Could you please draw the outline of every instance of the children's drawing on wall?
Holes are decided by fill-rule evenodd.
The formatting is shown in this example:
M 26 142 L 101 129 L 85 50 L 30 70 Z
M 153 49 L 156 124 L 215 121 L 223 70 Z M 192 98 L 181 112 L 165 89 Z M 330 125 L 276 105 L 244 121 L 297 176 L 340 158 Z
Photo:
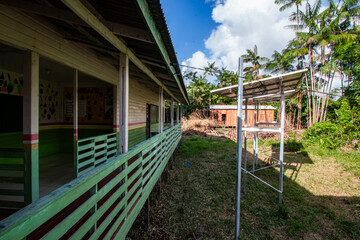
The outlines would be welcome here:
M 55 83 L 40 79 L 39 88 L 39 115 L 40 123 L 49 123 L 58 121 L 59 92 L 59 88 Z M 0 93 L 19 96 L 23 96 L 23 75 L 19 73 L 8 71 L 9 70 L 0 69 Z
M 78 89 L 78 111 L 79 123 L 92 123 L 97 124 L 101 123 L 106 124 L 112 124 L 113 112 L 112 108 L 113 90 L 111 87 L 83 87 Z M 72 114 L 73 88 L 64 88 L 64 97 L 65 107 L 64 122 L 72 122 Z
M 47 123 L 56 122 L 58 119 L 59 109 L 58 111 L 59 103 L 59 92 L 58 87 L 51 82 L 42 80 L 40 81 L 39 90 L 39 102 L 40 122 L 43 123 Z
M 22 96 L 23 84 L 23 78 L 21 74 L 5 70 L 0 70 L 1 74 L 0 75 L 0 93 L 3 94 Z

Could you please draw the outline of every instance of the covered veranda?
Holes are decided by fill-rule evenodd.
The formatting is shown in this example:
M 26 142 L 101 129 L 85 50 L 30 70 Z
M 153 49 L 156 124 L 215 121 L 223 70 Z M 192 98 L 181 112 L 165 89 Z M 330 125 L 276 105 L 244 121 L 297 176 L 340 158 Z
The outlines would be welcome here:
M 1 24 L 0 37 L 1 62 L 0 69 L 1 82 L 3 91 L 1 105 L 8 114 L 1 114 L 2 126 L 8 126 L 0 132 L 1 185 L 0 208 L 5 210 L 6 216 L 47 195 L 75 178 L 86 174 L 146 139 L 146 131 L 134 134 L 128 128 L 132 120 L 129 111 L 134 108 L 134 119 L 140 115 L 146 122 L 146 103 L 148 96 L 143 96 L 140 108 L 132 94 L 131 79 L 135 79 L 141 87 L 151 91 L 159 108 L 157 133 L 163 133 L 164 105 L 165 99 L 183 104 L 188 101 L 179 68 L 170 65 L 177 62 L 168 32 L 157 29 L 165 26 L 163 16 L 156 16 L 156 26 L 150 24 L 151 20 L 143 18 L 149 10 L 149 6 L 139 9 L 139 3 L 132 1 L 113 2 L 111 7 L 103 5 L 101 1 L 89 1 L 85 6 L 78 1 L 67 1 L 52 3 L 33 1 L 2 1 L 0 13 Z M 91 22 L 83 18 L 84 11 L 94 17 Z M 96 17 L 102 14 L 107 20 L 105 25 Z M 155 3 L 151 6 L 158 12 L 159 6 Z M 173 118 L 171 126 L 176 125 Z

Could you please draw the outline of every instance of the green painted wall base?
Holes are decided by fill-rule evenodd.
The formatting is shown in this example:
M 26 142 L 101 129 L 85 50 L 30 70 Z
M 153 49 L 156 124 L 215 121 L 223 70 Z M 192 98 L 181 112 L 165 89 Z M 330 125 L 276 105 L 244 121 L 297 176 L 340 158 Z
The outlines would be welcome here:
M 128 147 L 130 148 L 146 140 L 146 127 L 144 126 L 145 127 L 141 127 L 129 130 L 128 135 Z
M 59 153 L 73 153 L 73 129 L 56 129 L 54 130 L 40 130 L 39 133 L 39 154 L 38 152 L 40 158 L 48 156 Z M 23 148 L 22 137 L 22 132 L 15 132 L 13 133 L 6 133 L 0 134 L 0 148 Z M 79 129 L 79 139 L 88 138 L 88 137 L 101 135 L 111 133 L 113 129 Z
M 73 129 L 56 129 L 52 130 L 39 130 L 39 149 L 38 153 L 40 158 L 48 156 L 59 153 L 72 153 L 74 148 L 73 141 Z M 0 148 L 23 148 L 22 137 L 22 132 L 15 132 L 13 133 L 6 133 L 0 134 Z M 146 140 L 146 126 L 129 130 L 129 148 L 130 148 Z M 79 139 L 82 139 L 95 136 L 112 133 L 112 129 L 79 129 Z

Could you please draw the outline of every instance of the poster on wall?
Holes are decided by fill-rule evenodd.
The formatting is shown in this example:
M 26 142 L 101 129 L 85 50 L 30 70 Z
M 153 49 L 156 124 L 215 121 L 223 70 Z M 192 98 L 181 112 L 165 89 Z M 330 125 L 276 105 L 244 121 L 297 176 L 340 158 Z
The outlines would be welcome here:
M 68 117 L 72 117 L 73 115 L 73 101 L 71 100 L 66 100 L 65 103 L 65 116 Z
M 59 88 L 57 84 L 53 82 L 40 79 L 39 86 L 39 119 L 40 123 L 46 123 L 57 122 L 58 118 L 59 106 Z M 14 72 L 3 69 L 0 69 L 0 94 L 5 94 L 19 96 L 23 96 L 23 75 L 19 73 Z
M 55 122 L 58 120 L 59 104 L 59 99 L 58 86 L 53 82 L 42 80 L 40 80 L 39 89 L 39 98 L 40 123 L 48 123 Z
M 79 97 L 78 105 L 78 109 L 79 123 L 110 124 L 112 123 L 113 115 L 113 89 L 110 87 L 81 87 L 78 91 L 78 99 Z M 64 88 L 64 100 L 65 102 L 73 100 L 73 88 Z M 64 114 L 64 122 L 71 122 L 72 120 L 71 115 Z M 65 103 L 65 114 L 67 111 L 67 107 Z M 72 114 L 72 108 L 70 113 Z
M 9 71 L 4 69 L 0 69 L 0 94 L 6 94 L 13 95 L 22 96 L 23 92 L 23 77 L 21 74 Z
M 81 117 L 86 117 L 87 114 L 86 109 L 86 101 L 84 100 L 79 100 L 78 103 L 78 116 Z

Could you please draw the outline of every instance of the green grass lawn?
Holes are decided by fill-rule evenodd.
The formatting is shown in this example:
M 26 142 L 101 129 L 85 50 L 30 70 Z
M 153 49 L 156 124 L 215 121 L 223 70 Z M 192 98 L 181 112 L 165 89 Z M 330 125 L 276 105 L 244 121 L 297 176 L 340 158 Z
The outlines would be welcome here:
M 316 151 L 297 151 L 290 147 L 285 153 L 284 192 L 284 204 L 279 209 L 278 202 L 278 194 L 271 189 L 250 176 L 247 177 L 247 183 L 245 192 L 242 196 L 241 209 L 241 238 L 247 239 L 360 239 L 360 179 L 356 173 L 357 168 L 353 166 L 348 169 L 330 154 L 320 154 Z M 183 137 L 179 151 L 174 164 L 174 169 L 170 171 L 168 182 L 162 186 L 162 194 L 159 200 L 152 196 L 151 201 L 150 232 L 144 229 L 144 215 L 139 216 L 128 237 L 135 239 L 234 239 L 235 208 L 236 144 L 228 139 L 217 137 Z M 276 186 L 278 182 L 278 168 L 259 171 L 257 175 Z M 264 144 L 263 151 L 273 154 L 271 150 L 276 144 Z M 252 148 L 250 144 L 248 154 L 248 160 L 252 159 Z M 192 163 L 186 167 L 185 163 Z M 263 159 L 264 155 L 259 156 Z M 249 169 L 251 164 L 249 160 Z M 259 162 L 264 165 L 263 161 Z

